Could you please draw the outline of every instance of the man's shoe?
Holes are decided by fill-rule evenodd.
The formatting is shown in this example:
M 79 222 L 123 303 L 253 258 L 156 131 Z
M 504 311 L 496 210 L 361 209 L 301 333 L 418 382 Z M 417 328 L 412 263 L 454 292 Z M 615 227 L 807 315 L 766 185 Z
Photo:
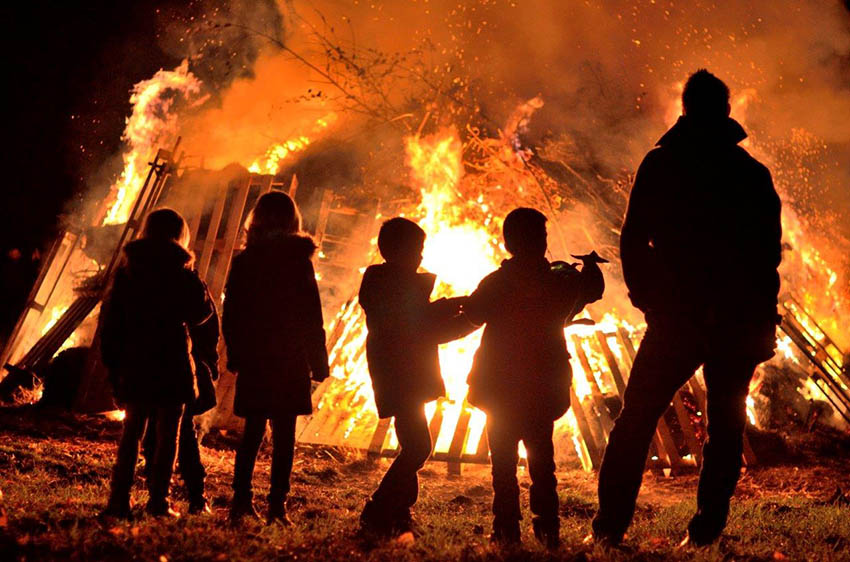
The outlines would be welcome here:
M 234 523 L 241 522 L 244 518 L 259 519 L 259 515 L 253 505 L 252 497 L 242 498 L 234 496 L 231 506 L 229 517 L 230 521 Z
M 384 536 L 392 535 L 392 530 L 391 519 L 385 508 L 372 500 L 368 500 L 365 505 L 360 517 L 360 524 L 362 530 L 369 533 Z
M 535 518 L 532 522 L 533 533 L 536 539 L 549 550 L 556 550 L 560 547 L 559 526 L 559 520 L 551 521 Z
M 271 525 L 276 523 L 286 527 L 291 527 L 294 523 L 288 518 L 285 501 L 273 501 L 269 503 L 267 515 L 267 525 Z
M 701 547 L 710 545 L 719 539 L 725 527 L 727 518 L 728 508 L 715 510 L 711 516 L 707 510 L 702 510 L 697 512 L 689 523 L 688 528 L 688 535 L 679 546 L 688 546 Z

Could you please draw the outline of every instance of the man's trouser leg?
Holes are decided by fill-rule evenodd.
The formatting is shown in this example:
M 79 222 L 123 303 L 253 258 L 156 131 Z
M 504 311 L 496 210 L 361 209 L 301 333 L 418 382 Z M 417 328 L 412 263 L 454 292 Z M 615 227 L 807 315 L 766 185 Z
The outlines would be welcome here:
M 530 502 L 530 508 L 534 516 L 535 524 L 552 532 L 559 528 L 557 481 L 555 474 L 556 467 L 554 459 L 554 450 L 552 438 L 553 430 L 553 421 L 546 421 L 532 424 L 523 431 L 522 438 L 526 449 L 529 474 L 532 482 L 529 490 Z
M 187 407 L 181 419 L 178 452 L 178 465 L 180 473 L 186 487 L 190 502 L 198 502 L 203 501 L 204 489 L 205 470 L 201 460 L 198 439 L 194 423 L 194 417 Z
M 139 444 L 148 421 L 148 409 L 140 406 L 126 406 L 126 414 L 123 424 L 123 429 L 117 452 L 110 488 L 109 508 L 123 510 L 129 508 L 130 492 L 133 483 L 136 463 L 138 459 Z
M 708 437 L 703 447 L 703 458 L 697 497 L 697 513 L 688 525 L 689 534 L 695 542 L 708 543 L 719 537 L 726 523 L 730 500 L 733 495 L 741 471 L 743 450 L 743 434 L 746 424 L 746 398 L 748 394 L 750 381 L 757 363 L 745 358 L 711 357 L 705 362 L 704 373 L 707 390 L 707 429 Z
M 267 418 L 260 416 L 250 416 L 245 419 L 243 437 L 236 455 L 234 471 L 233 487 L 235 499 L 249 501 L 252 497 L 252 479 L 257 455 L 265 433 L 267 422 Z
M 292 469 L 294 456 L 296 415 L 273 418 L 271 422 L 273 447 L 270 480 L 270 491 L 268 496 L 269 506 L 284 502 L 290 489 L 290 477 Z
M 399 443 L 400 451 L 372 496 L 372 501 L 379 505 L 387 508 L 392 512 L 398 511 L 400 516 L 404 516 L 409 508 L 414 505 L 418 497 L 419 484 L 417 474 L 430 456 L 432 446 L 430 432 L 424 410 L 424 405 L 419 405 L 406 412 L 395 416 L 394 424 Z
M 168 508 L 167 501 L 177 448 L 180 422 L 184 407 L 182 404 L 167 406 L 160 406 L 153 409 L 151 416 L 155 421 L 156 441 L 153 462 L 148 480 L 149 500 L 148 506 L 157 512 Z
M 686 330 L 667 329 L 660 331 L 650 325 L 638 350 L 625 392 L 623 408 L 611 432 L 600 470 L 598 484 L 599 510 L 592 523 L 594 536 L 615 541 L 621 540 L 632 519 L 651 441 L 659 419 L 668 408 L 676 391 L 691 377 L 701 362 L 696 342 Z
M 500 419 L 493 415 L 488 415 L 486 428 L 491 455 L 491 466 L 494 494 L 493 498 L 494 530 L 497 534 L 515 527 L 521 519 L 519 495 L 519 489 L 516 473 L 518 458 L 518 445 L 520 438 L 520 430 L 514 421 Z

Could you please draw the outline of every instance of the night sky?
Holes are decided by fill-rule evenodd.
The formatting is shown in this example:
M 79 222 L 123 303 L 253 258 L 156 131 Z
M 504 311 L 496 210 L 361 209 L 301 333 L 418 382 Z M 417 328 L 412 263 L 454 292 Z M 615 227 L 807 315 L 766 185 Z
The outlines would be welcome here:
M 120 137 L 129 108 L 129 91 L 133 84 L 152 75 L 158 68 L 176 65 L 180 60 L 163 52 L 156 39 L 158 22 L 163 16 L 164 2 L 116 2 L 95 0 L 87 2 L 59 2 L 47 6 L 36 3 L 14 3 L 15 8 L 3 7 L 3 15 L 8 31 L 15 29 L 14 37 L 4 34 L 6 60 L 8 124 L 3 157 L 5 176 L 0 196 L 0 245 L 4 254 L 13 246 L 28 250 L 48 245 L 60 222 L 59 216 L 84 194 L 92 177 L 120 147 Z

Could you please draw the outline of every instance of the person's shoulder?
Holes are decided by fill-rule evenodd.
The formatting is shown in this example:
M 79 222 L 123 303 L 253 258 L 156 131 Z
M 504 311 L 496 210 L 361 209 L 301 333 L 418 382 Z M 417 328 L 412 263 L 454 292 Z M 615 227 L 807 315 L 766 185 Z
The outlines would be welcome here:
M 732 151 L 737 161 L 738 169 L 744 172 L 750 177 L 758 181 L 765 183 L 772 182 L 771 173 L 768 167 L 754 157 L 743 147 L 736 145 Z
M 275 251 L 281 258 L 299 261 L 310 261 L 317 250 L 317 246 L 311 237 L 306 235 L 294 234 L 282 237 L 277 243 L 273 245 Z
M 192 268 L 186 267 L 181 270 L 180 274 L 185 286 L 194 292 L 206 292 L 207 288 L 206 283 L 201 278 L 198 272 Z
M 667 145 L 657 145 L 647 152 L 640 164 L 640 169 L 644 171 L 650 170 L 664 164 L 673 157 L 673 149 Z
M 479 290 L 487 290 L 500 285 L 505 282 L 506 273 L 504 267 L 502 266 L 488 274 L 479 282 L 478 287 Z

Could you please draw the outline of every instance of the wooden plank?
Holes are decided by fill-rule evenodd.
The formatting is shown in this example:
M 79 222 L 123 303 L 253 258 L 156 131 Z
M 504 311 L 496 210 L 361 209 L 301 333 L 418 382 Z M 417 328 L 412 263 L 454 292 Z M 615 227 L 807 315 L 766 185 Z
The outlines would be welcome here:
M 696 464 L 700 465 L 702 461 L 702 450 L 700 442 L 697 438 L 693 424 L 685 406 L 679 391 L 673 397 L 673 408 L 685 438 L 688 448 L 693 456 Z
M 596 336 L 611 373 L 613 379 L 619 395 L 622 400 L 625 392 L 625 381 L 616 358 L 608 343 L 606 334 L 600 331 L 596 331 Z
M 199 227 L 208 199 L 205 197 L 196 196 L 191 199 L 186 211 L 188 218 L 187 222 L 188 222 L 190 233 L 191 246 L 193 249 L 198 241 Z
M 452 475 L 461 475 L 461 458 L 466 440 L 471 414 L 470 410 L 466 407 L 462 407 L 448 452 L 448 473 Z
M 371 455 L 380 455 L 383 450 L 383 445 L 387 435 L 390 426 L 391 418 L 379 419 L 375 432 L 374 432 L 367 452 Z
M 327 189 L 325 189 L 322 195 L 314 237 L 317 246 L 321 249 L 330 213 L 330 206 L 334 198 L 334 191 Z
M 223 214 L 227 194 L 229 186 L 223 183 L 219 188 L 211 216 L 209 226 L 205 236 L 203 250 L 198 265 L 198 271 L 199 275 L 202 279 L 206 279 L 217 237 L 219 227 Z
M 607 443 L 607 439 L 613 426 L 613 421 L 595 377 L 580 338 L 574 334 L 572 338 L 578 357 L 583 369 L 585 377 L 591 389 L 591 396 L 597 411 L 597 418 L 600 431 L 598 443 Z
M 250 188 L 250 177 L 241 183 L 234 193 L 224 235 L 225 246 L 219 258 L 213 280 L 209 287 L 214 300 L 220 302 L 219 298 L 224 288 L 231 262 L 234 250 L 238 241 L 242 228 L 244 211 Z
M 488 462 L 489 458 L 489 445 L 486 422 L 482 429 L 482 433 L 480 438 L 476 452 L 472 458 L 484 463 Z
M 679 454 L 672 434 L 662 414 L 658 422 L 654 436 L 654 441 L 659 458 L 663 458 L 665 463 L 672 468 L 676 468 L 683 464 L 683 461 Z M 618 337 L 626 352 L 630 370 L 633 366 L 636 355 L 636 351 L 627 332 L 621 326 L 618 330 Z M 621 397 L 624 398 L 625 388 Z
M 574 390 L 571 385 L 570 391 L 570 395 L 573 412 L 582 438 L 586 446 L 591 462 L 593 469 L 597 469 L 601 466 L 602 454 L 602 450 L 595 440 L 591 432 L 583 407 Z
M 634 359 L 637 354 L 630 336 L 626 330 L 622 327 L 618 327 L 617 336 L 620 343 L 626 352 L 624 356 L 624 362 L 626 363 L 627 371 L 630 372 L 633 366 Z

